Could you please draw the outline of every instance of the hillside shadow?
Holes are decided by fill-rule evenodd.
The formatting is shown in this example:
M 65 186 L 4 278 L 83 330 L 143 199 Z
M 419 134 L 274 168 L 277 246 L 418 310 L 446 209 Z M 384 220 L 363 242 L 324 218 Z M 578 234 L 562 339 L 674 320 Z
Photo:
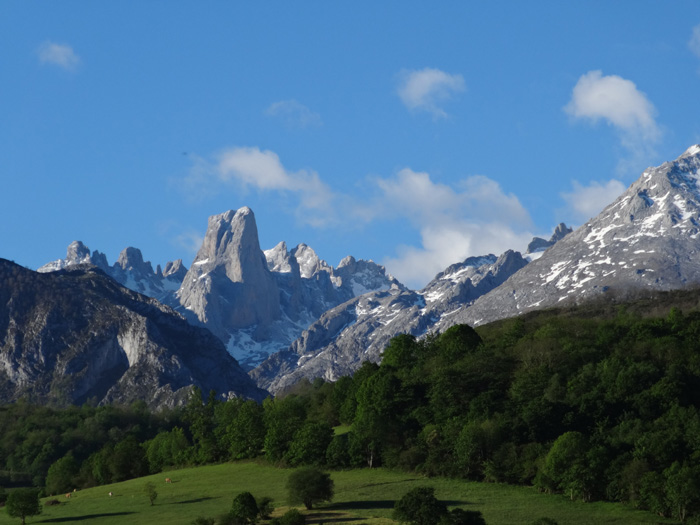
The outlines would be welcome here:
M 310 512 L 305 514 L 306 524 L 337 523 L 341 523 L 357 521 L 362 521 L 364 518 L 356 517 L 351 517 L 345 516 L 340 512 L 327 511 L 323 510 Z
M 354 501 L 339 503 L 333 503 L 326 506 L 325 508 L 335 510 L 345 510 L 349 511 L 356 510 L 362 510 L 393 509 L 396 502 L 395 500 L 365 500 L 361 501 Z M 446 504 L 448 507 L 457 506 L 462 506 L 471 505 L 471 502 L 460 500 L 441 500 L 441 502 Z
M 354 501 L 339 503 L 333 503 L 326 506 L 327 509 L 338 510 L 356 510 L 363 509 L 367 510 L 376 509 L 393 509 L 395 502 L 394 500 L 364 500 L 362 501 Z
M 125 516 L 135 514 L 135 512 L 114 512 L 116 513 L 111 513 L 93 514 L 81 516 L 74 517 L 54 518 L 42 520 L 37 521 L 37 523 L 68 523 L 75 522 L 88 521 L 103 518 L 121 516 Z
M 175 502 L 177 504 L 187 504 L 198 503 L 203 502 L 209 500 L 216 499 L 216 498 L 209 496 L 205 496 L 207 497 L 203 497 L 187 500 Z
M 357 488 L 363 488 L 379 486 L 385 485 L 396 484 L 403 484 L 409 482 L 415 481 L 419 481 L 419 478 L 407 478 L 409 479 L 405 479 L 394 481 L 390 481 L 375 483 L 371 483 L 363 485 L 361 485 Z

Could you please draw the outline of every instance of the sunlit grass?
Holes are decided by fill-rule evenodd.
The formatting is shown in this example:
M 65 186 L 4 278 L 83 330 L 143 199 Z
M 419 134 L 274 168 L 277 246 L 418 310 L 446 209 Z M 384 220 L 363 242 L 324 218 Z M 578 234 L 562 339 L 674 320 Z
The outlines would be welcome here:
M 488 525 L 526 525 L 540 517 L 551 517 L 561 525 L 596 524 L 630 524 L 676 523 L 620 504 L 571 502 L 565 496 L 540 494 L 531 488 L 430 478 L 378 469 L 332 472 L 336 494 L 333 501 L 307 513 L 307 523 L 314 524 L 346 523 L 382 525 L 392 523 L 390 517 L 394 502 L 415 486 L 427 485 L 435 487 L 437 497 L 453 507 L 482 511 Z M 79 523 L 103 525 L 190 524 L 197 516 L 215 517 L 226 513 L 238 492 L 249 491 L 256 497 L 271 496 L 278 516 L 287 509 L 285 484 L 290 471 L 252 462 L 241 462 L 172 471 L 122 483 L 78 491 L 68 501 L 63 494 L 56 498 L 62 503 L 58 506 L 44 507 L 41 515 L 29 518 L 27 523 Z M 158 494 L 155 505 L 151 506 L 143 488 L 148 481 L 155 483 Z M 0 510 L 0 525 L 20 522 Z M 165 477 L 170 477 L 173 483 L 165 484 Z

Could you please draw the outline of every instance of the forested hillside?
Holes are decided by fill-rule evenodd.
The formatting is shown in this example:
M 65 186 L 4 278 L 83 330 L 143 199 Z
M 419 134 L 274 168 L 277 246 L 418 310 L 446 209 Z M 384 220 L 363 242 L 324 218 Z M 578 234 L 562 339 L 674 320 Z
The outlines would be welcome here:
M 623 501 L 682 521 L 700 509 L 700 314 L 697 292 L 658 294 L 626 305 L 599 304 L 576 309 L 544 311 L 474 329 L 462 324 L 421 341 L 406 335 L 394 338 L 385 351 L 382 365 L 366 363 L 356 374 L 333 383 L 304 382 L 261 405 L 249 400 L 219 401 L 211 394 L 205 404 L 196 390 L 186 408 L 153 415 L 138 406 L 126 410 L 109 407 L 55 410 L 20 403 L 2 408 L 0 451 L 4 472 L 29 475 L 35 484 L 58 490 L 123 479 L 175 465 L 207 463 L 260 456 L 277 465 L 315 464 L 334 469 L 385 466 L 424 474 L 533 485 L 545 493 L 562 492 L 572 499 Z

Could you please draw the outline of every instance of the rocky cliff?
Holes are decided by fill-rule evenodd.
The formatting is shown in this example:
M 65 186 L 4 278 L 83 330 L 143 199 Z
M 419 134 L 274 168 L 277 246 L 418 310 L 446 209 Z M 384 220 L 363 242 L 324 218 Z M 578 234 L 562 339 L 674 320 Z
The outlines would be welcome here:
M 33 272 L 0 258 L 0 398 L 6 402 L 24 398 L 33 402 L 58 404 L 107 403 L 129 403 L 142 399 L 152 408 L 177 405 L 186 401 L 192 385 L 199 386 L 203 392 L 214 390 L 224 398 L 243 397 L 260 400 L 267 394 L 255 385 L 225 349 L 222 343 L 207 330 L 192 326 L 174 311 L 158 302 L 123 287 L 94 266 L 72 265 L 67 269 L 48 273 Z
M 646 170 L 624 193 L 598 215 L 547 250 L 541 257 L 513 276 L 497 289 L 484 296 L 455 316 L 454 321 L 475 325 L 520 314 L 533 309 L 579 303 L 594 297 L 606 295 L 612 299 L 642 293 L 646 290 L 667 290 L 683 288 L 700 282 L 700 146 L 693 146 L 675 160 Z

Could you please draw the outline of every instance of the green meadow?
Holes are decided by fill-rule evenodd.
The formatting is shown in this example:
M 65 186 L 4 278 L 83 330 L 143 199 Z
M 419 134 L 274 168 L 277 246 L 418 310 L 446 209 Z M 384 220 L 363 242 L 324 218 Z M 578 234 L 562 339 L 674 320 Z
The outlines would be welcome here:
M 352 523 L 384 524 L 393 523 L 390 517 L 394 502 L 412 488 L 426 485 L 434 487 L 438 498 L 448 502 L 449 506 L 481 511 L 489 525 L 526 525 L 540 517 L 554 518 L 560 525 L 589 524 L 637 524 L 678 523 L 672 520 L 664 520 L 646 511 L 639 511 L 625 505 L 605 502 L 587 503 L 569 501 L 565 496 L 539 494 L 534 488 L 423 477 L 381 469 L 365 469 L 332 472 L 335 488 L 334 500 L 310 511 L 302 510 L 310 524 Z M 164 524 L 189 524 L 199 516 L 216 517 L 229 511 L 234 496 L 247 490 L 257 497 L 268 496 L 274 499 L 275 515 L 280 515 L 287 510 L 285 481 L 291 471 L 253 462 L 237 462 L 171 471 L 115 484 L 77 491 L 68 499 L 62 494 L 55 498 L 43 498 L 42 503 L 50 499 L 59 499 L 60 505 L 42 507 L 42 514 L 28 518 L 26 523 L 80 523 L 101 525 Z M 149 481 L 155 483 L 158 494 L 155 504 L 151 506 L 143 486 Z M 19 519 L 11 518 L 3 510 L 0 514 L 0 525 L 20 523 Z M 172 478 L 172 483 L 165 484 L 165 477 Z

